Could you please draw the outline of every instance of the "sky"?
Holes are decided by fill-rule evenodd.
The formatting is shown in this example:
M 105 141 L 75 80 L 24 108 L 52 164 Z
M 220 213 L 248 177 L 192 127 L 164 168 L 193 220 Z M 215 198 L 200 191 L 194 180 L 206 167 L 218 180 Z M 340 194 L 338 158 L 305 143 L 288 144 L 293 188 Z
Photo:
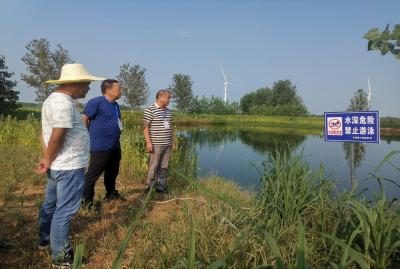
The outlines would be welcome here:
M 35 90 L 29 87 L 20 79 L 26 68 L 21 58 L 26 52 L 25 46 L 33 39 L 44 38 L 50 41 L 53 50 L 58 43 L 69 50 L 72 59 L 84 65 L 92 74 L 114 79 L 123 63 L 138 64 L 146 69 L 146 77 L 151 93 L 148 103 L 153 102 L 155 91 L 170 86 L 173 74 L 182 73 L 190 75 L 193 81 L 193 91 L 195 95 L 210 97 L 214 95 L 223 98 L 224 91 L 223 78 L 219 65 L 222 65 L 228 78 L 228 101 L 239 101 L 244 94 L 262 87 L 272 87 L 273 83 L 281 79 L 290 79 L 297 87 L 298 93 L 312 114 L 346 110 L 355 91 L 360 88 L 368 89 L 367 77 L 370 78 L 372 90 L 372 108 L 380 111 L 382 116 L 400 116 L 400 61 L 392 55 L 383 56 L 377 51 L 367 51 L 367 41 L 361 37 L 370 29 L 376 27 L 382 29 L 390 22 L 391 28 L 400 21 L 400 1 L 355 0 L 329 1 L 274 0 L 266 1 L 112 1 L 40 1 L 0 0 L 0 55 L 5 56 L 8 69 L 16 73 L 13 79 L 17 80 L 21 102 L 34 102 Z M 99 83 L 93 83 L 85 101 L 100 94 Z

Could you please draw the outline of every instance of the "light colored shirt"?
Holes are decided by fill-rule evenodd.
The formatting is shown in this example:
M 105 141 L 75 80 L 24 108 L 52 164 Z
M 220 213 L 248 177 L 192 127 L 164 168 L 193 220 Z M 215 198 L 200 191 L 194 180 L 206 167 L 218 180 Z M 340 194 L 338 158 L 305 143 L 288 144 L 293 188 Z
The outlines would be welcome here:
M 156 103 L 147 107 L 144 112 L 143 116 L 143 120 L 149 124 L 150 138 L 153 145 L 172 145 L 172 115 L 171 111 L 167 108 L 163 109 L 158 106 Z
M 54 92 L 44 101 L 42 108 L 42 129 L 44 142 L 47 148 L 53 128 L 66 128 L 65 139 L 63 145 L 55 159 L 51 165 L 50 169 L 55 170 L 69 170 L 87 167 L 89 163 L 89 159 L 90 141 L 88 132 L 84 124 L 81 116 L 71 96 L 67 95 L 67 94 Z

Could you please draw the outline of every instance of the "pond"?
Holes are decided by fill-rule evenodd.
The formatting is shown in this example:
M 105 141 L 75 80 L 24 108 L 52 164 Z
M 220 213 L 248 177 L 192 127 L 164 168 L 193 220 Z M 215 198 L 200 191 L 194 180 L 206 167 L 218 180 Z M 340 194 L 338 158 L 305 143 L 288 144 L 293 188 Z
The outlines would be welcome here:
M 314 171 L 318 171 L 323 164 L 324 173 L 328 178 L 336 181 L 338 190 L 351 189 L 350 164 L 350 144 L 340 142 L 325 142 L 323 137 L 314 131 L 282 128 L 250 127 L 245 128 L 231 127 L 180 127 L 176 133 L 190 143 L 195 149 L 198 160 L 198 168 L 197 173 L 198 177 L 219 176 L 234 181 L 244 188 L 253 190 L 257 190 L 260 186 L 260 178 L 263 172 L 263 164 L 267 159 L 269 154 L 273 154 L 277 151 L 287 150 L 292 154 L 303 154 L 305 160 Z M 400 150 L 400 136 L 381 136 L 381 144 L 355 144 L 355 177 L 360 190 L 364 188 L 377 192 L 379 188 L 378 181 L 370 174 L 392 150 Z M 400 198 L 400 188 L 395 185 L 400 185 L 400 171 L 393 166 L 400 167 L 400 154 L 395 154 L 378 169 L 374 174 L 382 178 L 386 194 L 392 198 Z

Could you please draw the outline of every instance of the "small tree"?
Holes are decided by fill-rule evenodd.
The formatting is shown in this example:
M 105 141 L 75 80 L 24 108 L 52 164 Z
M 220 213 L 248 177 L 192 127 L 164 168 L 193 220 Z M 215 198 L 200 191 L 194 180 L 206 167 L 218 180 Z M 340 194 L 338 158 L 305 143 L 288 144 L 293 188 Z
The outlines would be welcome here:
M 243 114 L 245 114 L 249 113 L 251 108 L 255 106 L 266 105 L 271 105 L 272 103 L 272 92 L 268 87 L 264 87 L 259 89 L 254 92 L 249 93 L 244 95 L 241 99 L 240 102 L 240 106 L 243 112 Z
M 308 114 L 308 110 L 304 104 L 301 97 L 297 94 L 296 87 L 290 80 L 280 80 L 274 83 L 272 89 L 265 87 L 257 90 L 257 91 L 249 93 L 243 96 L 240 101 L 240 105 L 243 114 L 277 115 L 282 115 L 295 116 Z
M 176 108 L 182 112 L 188 112 L 190 108 L 190 106 L 192 102 L 193 96 L 192 87 L 193 83 L 190 76 L 189 75 L 181 74 L 174 74 L 170 88 L 172 91 L 172 95 L 176 105 Z
M 368 100 L 368 96 L 366 92 L 362 89 L 360 89 L 356 91 L 354 95 L 350 101 L 350 104 L 347 110 L 350 111 L 357 111 L 368 110 L 370 109 Z
M 239 104 L 236 102 L 224 102 L 224 100 L 218 97 L 212 96 L 209 100 L 209 112 L 210 114 L 221 115 L 231 115 L 238 114 L 239 110 Z
M 400 59 L 400 24 L 396 24 L 392 32 L 390 32 L 389 27 L 389 23 L 382 33 L 378 28 L 374 28 L 368 31 L 363 37 L 368 40 L 368 51 L 372 50 L 376 50 L 380 51 L 383 56 L 389 52 L 390 52 L 398 59 Z
M 275 106 L 279 105 L 292 104 L 298 104 L 302 100 L 297 96 L 296 87 L 291 81 L 286 79 L 287 80 L 280 80 L 276 82 L 274 82 L 272 89 L 272 104 Z
M 148 85 L 145 78 L 145 73 L 146 69 L 141 67 L 140 65 L 135 65 L 131 66 L 128 62 L 127 64 L 123 64 L 120 68 L 120 72 L 117 78 L 121 85 L 122 90 L 122 94 L 126 103 L 130 105 L 132 109 L 137 109 L 146 104 L 149 94 Z
M 27 51 L 21 60 L 27 65 L 28 74 L 21 74 L 21 78 L 27 85 L 36 89 L 36 101 L 42 102 L 49 96 L 56 86 L 48 84 L 45 81 L 52 79 L 57 79 L 60 75 L 61 69 L 63 65 L 72 62 L 68 50 L 64 49 L 60 44 L 57 45 L 57 49 L 53 51 L 51 50 L 49 41 L 44 38 L 34 39 L 26 45 Z
M 350 101 L 350 106 L 346 109 L 349 111 L 357 111 L 368 110 L 370 109 L 369 105 L 368 96 L 366 92 L 362 89 L 358 89 L 354 94 L 354 95 Z M 366 151 L 365 147 L 366 146 L 361 143 L 354 143 L 354 163 L 355 167 L 359 167 L 364 159 Z M 345 158 L 349 161 L 349 165 L 351 165 L 351 145 L 352 143 L 350 143 L 345 142 L 344 144 L 343 142 L 343 147 L 345 154 Z
M 17 104 L 19 91 L 13 89 L 17 86 L 17 82 L 9 79 L 15 74 L 12 72 L 8 72 L 8 68 L 6 65 L 4 56 L 0 56 L 0 115 L 12 114 L 20 106 Z
M 204 96 L 203 95 L 201 99 L 198 95 L 193 98 L 188 111 L 189 114 L 205 114 L 209 113 L 209 100 Z

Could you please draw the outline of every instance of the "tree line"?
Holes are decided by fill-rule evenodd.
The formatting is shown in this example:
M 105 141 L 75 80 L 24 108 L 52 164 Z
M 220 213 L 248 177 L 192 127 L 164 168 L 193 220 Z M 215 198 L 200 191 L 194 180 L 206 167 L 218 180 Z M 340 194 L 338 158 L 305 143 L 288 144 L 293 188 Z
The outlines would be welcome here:
M 26 66 L 26 72 L 21 74 L 21 80 L 25 82 L 28 86 L 35 89 L 36 96 L 35 101 L 41 103 L 53 92 L 56 86 L 46 83 L 47 80 L 54 79 L 59 77 L 63 65 L 74 62 L 68 50 L 59 43 L 53 50 L 49 41 L 44 38 L 31 40 L 25 47 L 26 51 L 21 60 Z M 176 110 L 183 113 L 196 114 L 228 114 L 251 113 L 256 111 L 256 107 L 250 110 L 246 108 L 250 105 L 246 103 L 249 95 L 245 95 L 240 102 L 224 102 L 221 98 L 214 96 L 208 98 L 204 96 L 194 96 L 193 91 L 193 81 L 189 75 L 179 73 L 173 75 L 171 84 L 167 87 L 172 91 L 173 101 Z M 149 96 L 149 88 L 146 78 L 146 68 L 136 64 L 124 63 L 120 68 L 117 78 L 121 84 L 123 100 L 131 109 L 138 109 L 147 103 Z M 1 109 L 0 114 L 10 114 L 18 108 L 18 99 L 19 91 L 13 89 L 17 86 L 17 82 L 11 79 L 14 73 L 8 71 L 5 61 L 5 57 L 0 56 L 0 82 L 1 96 L 0 94 Z M 273 101 L 279 99 L 276 103 L 280 105 L 285 103 L 285 101 L 279 101 L 289 97 L 291 104 L 296 102 L 301 104 L 301 99 L 292 91 L 296 88 L 289 82 L 285 81 L 282 83 L 277 83 L 279 89 L 273 89 Z M 263 105 L 269 105 L 268 101 Z

